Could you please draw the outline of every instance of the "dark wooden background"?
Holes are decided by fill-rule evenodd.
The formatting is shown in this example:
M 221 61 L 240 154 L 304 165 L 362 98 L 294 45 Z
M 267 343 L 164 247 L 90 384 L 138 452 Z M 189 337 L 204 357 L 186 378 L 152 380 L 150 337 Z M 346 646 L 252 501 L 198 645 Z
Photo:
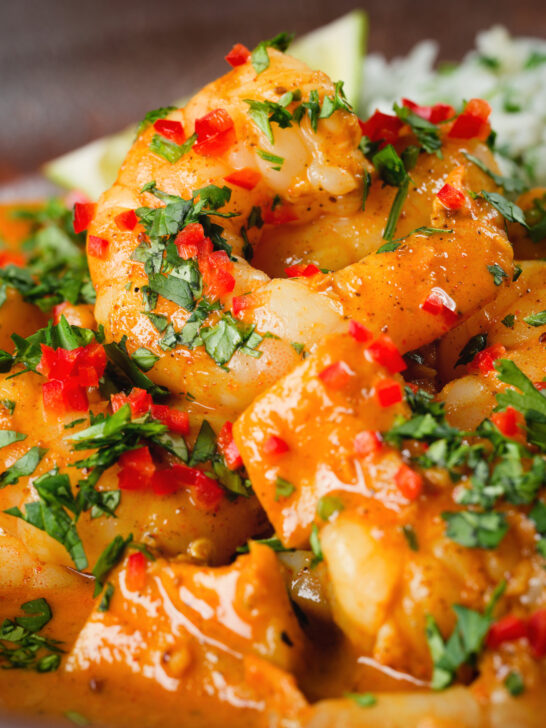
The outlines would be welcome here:
M 546 0 L 368 0 L 365 4 L 344 0 L 181 0 L 0 0 L 0 183 L 36 169 L 42 162 L 142 117 L 144 112 L 185 94 L 227 69 L 222 57 L 236 40 L 251 46 L 283 29 L 304 33 L 356 7 L 365 7 L 370 19 L 369 48 L 391 56 L 407 52 L 417 40 L 429 37 L 440 40 L 442 59 L 455 61 L 471 46 L 476 31 L 501 22 L 517 34 L 546 35 Z

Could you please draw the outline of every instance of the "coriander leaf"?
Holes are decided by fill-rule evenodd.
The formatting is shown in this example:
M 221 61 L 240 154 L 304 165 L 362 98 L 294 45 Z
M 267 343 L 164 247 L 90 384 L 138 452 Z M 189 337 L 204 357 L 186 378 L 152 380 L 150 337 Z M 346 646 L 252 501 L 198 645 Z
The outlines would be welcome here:
M 0 489 L 12 484 L 16 484 L 20 477 L 28 476 L 32 474 L 47 451 L 46 449 L 34 446 L 0 475 Z
M 144 389 L 154 397 L 160 397 L 164 396 L 168 393 L 165 388 L 154 383 L 139 367 L 128 354 L 126 346 L 126 338 L 125 336 L 118 342 L 112 342 L 103 345 L 108 357 L 114 366 L 123 376 L 127 378 L 132 385 Z
M 524 213 L 521 208 L 498 193 L 482 191 L 481 192 L 481 196 L 487 201 L 509 222 L 517 222 L 527 229 L 528 225 L 526 221 Z
M 527 185 L 520 178 L 514 177 L 509 178 L 495 173 L 486 166 L 480 159 L 469 153 L 463 150 L 462 152 L 465 157 L 493 180 L 497 186 L 501 187 L 508 193 L 520 194 L 527 189 Z
M 43 598 L 39 598 L 25 603 L 21 605 L 22 611 L 28 616 L 15 618 L 16 624 L 31 632 L 36 632 L 42 629 L 52 618 L 52 611 L 47 601 Z
M 495 264 L 487 266 L 488 271 L 493 277 L 495 286 L 500 286 L 505 278 L 506 280 L 510 277 L 508 275 L 501 266 L 495 263 Z
M 151 111 L 147 112 L 145 116 L 142 121 L 138 125 L 136 133 L 137 137 L 150 125 L 156 121 L 164 118 L 170 114 L 171 112 L 176 110 L 176 106 L 169 106 L 165 107 L 160 107 Z
M 261 149 L 257 149 L 257 154 L 265 161 L 271 162 L 274 166 L 271 168 L 276 171 L 280 171 L 284 162 L 284 158 L 273 154 Z
M 202 462 L 207 462 L 213 459 L 216 452 L 216 434 L 207 420 L 203 420 L 196 440 L 192 452 L 189 465 L 193 467 L 195 465 Z
M 329 118 L 336 110 L 342 110 L 352 112 L 352 108 L 345 95 L 343 88 L 343 81 L 339 81 L 335 83 L 335 91 L 333 97 L 329 96 L 324 97 L 319 117 L 321 119 Z
M 402 526 L 402 530 L 408 544 L 409 548 L 413 551 L 419 551 L 419 546 L 417 536 L 413 527 L 411 524 L 405 524 Z
M 508 531 L 505 513 L 492 512 L 458 511 L 460 512 L 442 512 L 442 518 L 447 524 L 446 535 L 459 544 L 468 548 L 478 548 L 491 549 L 497 547 Z
M 95 578 L 95 583 L 93 597 L 97 597 L 103 589 L 105 578 L 109 573 L 122 559 L 128 545 L 132 542 L 133 538 L 131 533 L 126 539 L 118 535 L 108 544 L 100 555 L 91 573 Z
M 150 289 L 167 299 L 181 306 L 188 311 L 194 310 L 195 302 L 191 289 L 188 283 L 177 276 L 171 275 L 165 276 L 159 273 L 155 273 L 149 276 L 149 285 Z
M 268 40 L 261 41 L 251 53 L 251 62 L 257 74 L 261 73 L 269 67 L 270 61 L 267 48 L 271 47 L 283 52 L 287 50 L 294 37 L 293 33 L 282 32 L 273 38 Z
M 253 542 L 268 546 L 271 549 L 276 552 L 292 552 L 296 549 L 284 547 L 281 541 L 276 536 L 268 538 L 262 539 L 252 539 Z M 236 552 L 240 554 L 249 553 L 249 545 L 245 544 L 244 546 L 237 547 Z
M 506 677 L 504 681 L 504 685 L 510 694 L 515 697 L 522 694 L 525 690 L 525 684 L 522 677 L 520 673 L 515 671 L 511 671 Z
M 396 242 L 392 241 L 386 243 L 382 245 L 376 250 L 376 254 L 379 254 L 396 251 L 402 244 L 401 242 Z
M 229 362 L 236 350 L 244 343 L 244 339 L 234 319 L 228 314 L 221 319 L 217 324 L 212 327 L 203 327 L 201 330 L 201 336 L 203 340 L 206 351 L 213 360 L 219 365 L 223 365 Z
M 319 536 L 319 532 L 317 524 L 313 522 L 309 539 L 310 545 L 314 556 L 309 567 L 313 568 L 324 559 L 323 554 L 320 542 Z
M 441 156 L 440 150 L 442 145 L 437 126 L 431 122 L 421 117 L 407 107 L 401 107 L 395 103 L 393 108 L 398 118 L 406 124 L 408 124 L 420 143 L 423 149 L 429 153 L 437 153 Z
M 373 157 L 372 162 L 378 173 L 380 178 L 385 184 L 393 186 L 400 187 L 408 180 L 408 175 L 403 162 L 392 145 L 388 144 L 379 151 Z
M 5 447 L 15 442 L 20 441 L 26 439 L 27 435 L 11 430 L 0 430 L 0 448 Z
M 292 483 L 281 477 L 277 476 L 275 484 L 275 501 L 288 497 L 295 491 L 295 487 Z
M 132 356 L 132 358 L 135 363 L 141 371 L 146 372 L 150 370 L 153 366 L 160 358 L 152 352 L 147 349 L 143 347 L 139 347 Z
M 408 193 L 409 185 L 409 181 L 405 181 L 399 188 L 392 204 L 383 234 L 383 240 L 391 241 L 395 233 L 398 221 L 403 205 Z
M 542 451 L 546 450 L 546 398 L 534 385 L 512 360 L 502 359 L 496 361 L 494 365 L 500 380 L 517 388 L 519 392 L 509 389 L 495 395 L 500 407 L 512 406 L 524 415 L 527 427 L 528 439 L 532 444 L 537 445 Z
M 361 707 L 365 708 L 373 706 L 377 703 L 377 698 L 373 694 L 369 692 L 365 693 L 356 693 L 346 692 L 343 696 L 351 700 Z
M 537 533 L 541 535 L 546 535 L 546 504 L 539 500 L 534 506 L 529 513 L 529 519 L 532 520 L 535 526 Z
M 459 356 L 455 364 L 456 367 L 462 365 L 470 363 L 478 353 L 486 348 L 487 344 L 487 334 L 477 334 L 472 337 L 469 340 L 462 349 L 459 354 Z
M 524 318 L 524 322 L 531 326 L 535 327 L 539 327 L 545 325 L 546 325 L 546 310 L 535 314 L 532 314 Z
M 343 510 L 344 510 L 344 504 L 339 498 L 332 496 L 322 496 L 317 503 L 317 513 L 322 520 L 327 521 L 335 514 Z
M 111 600 L 113 596 L 115 588 L 112 583 L 107 583 L 104 590 L 101 600 L 97 608 L 99 612 L 105 612 L 109 610 Z
M 508 328 L 512 329 L 514 326 L 515 321 L 515 317 L 513 314 L 509 314 L 503 318 L 501 322 L 506 328 Z
M 155 134 L 149 146 L 150 150 L 172 164 L 176 162 L 185 154 L 190 151 L 190 150 L 197 140 L 197 135 L 194 134 L 181 144 L 177 144 L 174 142 L 166 139 L 159 134 Z

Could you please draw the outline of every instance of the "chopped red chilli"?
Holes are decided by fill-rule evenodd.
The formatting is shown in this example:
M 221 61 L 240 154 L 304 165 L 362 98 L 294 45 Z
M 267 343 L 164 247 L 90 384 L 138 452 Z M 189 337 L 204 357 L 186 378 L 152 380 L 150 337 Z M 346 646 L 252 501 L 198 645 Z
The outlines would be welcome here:
M 334 390 L 340 390 L 345 388 L 349 383 L 354 375 L 354 373 L 344 361 L 338 361 L 331 364 L 321 371 L 318 375 L 327 388 Z
M 233 120 L 225 109 L 220 108 L 212 111 L 195 121 L 195 132 L 197 136 L 197 140 L 193 147 L 195 152 L 203 156 L 219 156 L 225 153 L 236 141 L 236 135 Z
M 447 183 L 438 191 L 437 196 L 440 201 L 447 209 L 454 210 L 460 209 L 465 203 L 465 197 L 464 193 L 448 183 Z
M 402 495 L 409 500 L 415 500 L 421 494 L 423 487 L 423 480 L 421 475 L 405 464 L 402 464 L 395 475 L 395 483 Z
M 377 383 L 375 389 L 376 395 L 380 405 L 383 407 L 389 407 L 402 401 L 402 388 L 399 382 L 393 379 L 385 378 Z
M 516 640 L 527 636 L 527 626 L 524 619 L 511 615 L 507 615 L 493 624 L 490 629 L 487 636 L 487 647 L 491 649 L 496 649 L 503 643 Z
M 373 338 L 373 333 L 362 324 L 352 319 L 349 323 L 349 334 L 357 341 L 361 343 L 369 343 Z
M 503 357 L 506 353 L 506 348 L 500 344 L 495 344 L 479 352 L 476 355 L 469 365 L 469 369 L 472 371 L 478 371 L 483 374 L 486 374 L 494 370 L 494 364 L 497 359 Z
M 136 552 L 129 555 L 127 562 L 125 580 L 126 586 L 129 591 L 137 592 L 142 591 L 146 584 L 147 564 L 147 560 L 143 553 L 137 550 Z
M 229 469 L 234 470 L 240 468 L 243 464 L 242 458 L 233 437 L 233 425 L 230 421 L 226 421 L 217 436 L 217 446 L 224 458 Z
M 362 135 L 369 138 L 371 142 L 381 142 L 381 146 L 385 146 L 393 143 L 398 139 L 399 131 L 403 127 L 403 123 L 397 116 L 385 114 L 377 110 L 366 122 L 359 120 L 359 123 Z
M 263 222 L 267 224 L 277 225 L 286 224 L 298 220 L 298 216 L 296 215 L 292 206 L 283 202 L 273 209 L 269 206 L 265 207 L 262 211 Z
M 181 122 L 167 119 L 158 119 L 153 125 L 156 132 L 167 139 L 179 145 L 183 144 L 186 139 L 186 135 Z
M 294 277 L 310 277 L 320 273 L 320 269 L 316 265 L 312 264 L 295 264 L 285 268 L 285 273 L 289 278 Z
M 74 232 L 77 234 L 87 230 L 95 214 L 96 204 L 92 203 L 86 203 L 76 202 L 74 205 L 74 219 L 73 224 Z
M 519 425 L 523 423 L 523 415 L 513 408 L 510 405 L 504 412 L 495 412 L 490 415 L 490 419 L 505 437 L 515 437 L 521 432 L 519 426 Z
M 459 317 L 456 308 L 456 303 L 442 288 L 434 287 L 421 306 L 422 310 L 437 316 L 440 315 L 448 326 L 452 326 L 458 321 Z
M 103 238 L 97 237 L 98 236 L 89 235 L 88 237 L 87 246 L 88 254 L 93 257 L 100 258 L 105 258 L 109 245 L 109 241 Z
M 448 133 L 448 137 L 452 138 L 465 139 L 477 138 L 485 141 L 491 132 L 491 127 L 488 120 L 491 112 L 491 107 L 484 99 L 471 99 L 466 105 L 464 110 L 456 119 Z
M 235 318 L 239 319 L 246 309 L 252 306 L 252 295 L 242 295 L 240 296 L 234 296 L 232 299 L 232 313 Z
M 118 462 L 120 469 L 118 473 L 118 482 L 120 490 L 133 491 L 145 491 L 150 489 L 156 469 L 154 464 L 148 447 L 144 446 L 137 449 L 126 452 L 121 455 Z
M 127 210 L 115 216 L 114 220 L 118 228 L 123 231 L 131 231 L 135 228 L 138 223 L 138 218 L 134 210 Z
M 272 435 L 266 439 L 263 445 L 263 452 L 267 455 L 271 455 L 276 456 L 284 454 L 290 450 L 290 448 L 286 441 L 276 435 Z
M 407 107 L 417 115 L 426 120 L 434 124 L 436 124 L 445 121 L 454 117 L 456 113 L 454 108 L 448 104 L 437 104 L 433 106 L 421 106 L 406 98 L 402 98 L 402 102 L 403 106 Z
M 256 170 L 247 167 L 233 172 L 223 178 L 229 183 L 247 190 L 251 190 L 254 189 L 261 179 L 261 174 Z
M 355 437 L 354 446 L 355 454 L 361 457 L 366 457 L 377 453 L 383 448 L 383 443 L 379 436 L 378 432 L 370 430 L 359 432 Z
M 407 367 L 407 365 L 391 338 L 387 335 L 381 335 L 367 347 L 366 356 L 370 359 L 383 366 L 392 374 L 404 371 Z
M 225 59 L 232 67 L 236 67 L 242 65 L 248 61 L 251 55 L 249 49 L 244 45 L 240 43 L 236 43 L 225 57 Z

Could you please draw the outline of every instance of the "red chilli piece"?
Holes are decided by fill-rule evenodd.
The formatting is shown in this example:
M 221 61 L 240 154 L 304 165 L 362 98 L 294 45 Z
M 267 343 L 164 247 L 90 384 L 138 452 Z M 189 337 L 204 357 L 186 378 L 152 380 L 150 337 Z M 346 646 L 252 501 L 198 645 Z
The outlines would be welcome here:
M 199 257 L 199 267 L 203 280 L 205 292 L 208 298 L 214 301 L 219 299 L 234 290 L 235 284 L 235 279 L 232 274 L 233 268 L 233 264 L 225 251 L 221 250 Z
M 448 326 L 452 326 L 458 321 L 459 317 L 456 308 L 456 302 L 441 288 L 435 286 L 420 307 L 422 310 L 437 316 L 441 315 Z
M 147 560 L 143 553 L 138 551 L 129 555 L 127 560 L 125 582 L 128 590 L 134 592 L 139 592 L 143 590 L 146 584 L 147 566 Z
M 356 456 L 365 457 L 378 453 L 383 447 L 383 443 L 377 431 L 366 430 L 356 434 L 354 441 L 354 449 Z
M 406 98 L 402 98 L 402 104 L 409 109 L 422 118 L 435 124 L 445 121 L 454 117 L 456 113 L 454 108 L 450 105 L 446 104 L 437 104 L 433 106 L 421 106 Z
M 272 456 L 278 456 L 284 454 L 290 450 L 290 448 L 286 441 L 276 435 L 272 435 L 264 442 L 262 450 L 264 454 Z
M 2 250 L 0 253 L 0 268 L 4 267 L 8 265 L 13 265 L 17 266 L 22 267 L 26 265 L 26 259 L 24 255 L 18 252 L 14 251 Z
M 409 500 L 415 500 L 421 494 L 423 487 L 423 479 L 421 475 L 405 464 L 402 464 L 394 476 L 395 483 L 402 495 Z
M 502 643 L 516 640 L 527 636 L 527 626 L 525 620 L 513 615 L 507 615 L 496 622 L 492 625 L 487 635 L 486 641 L 488 649 L 497 649 Z
M 546 390 L 546 381 L 536 381 L 538 382 L 534 382 L 534 386 L 537 390 L 541 391 Z
M 452 138 L 465 139 L 477 138 L 485 141 L 491 132 L 491 126 L 488 120 L 491 112 L 491 106 L 484 99 L 471 99 L 467 104 L 464 110 L 456 119 L 448 133 L 448 137 Z
M 295 213 L 292 206 L 286 203 L 281 203 L 272 210 L 270 204 L 266 208 L 262 208 L 262 216 L 265 224 L 280 225 L 286 224 L 292 222 L 297 221 L 298 217 Z
M 234 296 L 232 299 L 232 313 L 235 318 L 239 319 L 244 312 L 253 305 L 253 301 L 252 297 L 249 293 L 248 295 Z
M 187 412 L 183 412 L 165 405 L 151 405 L 151 413 L 153 418 L 158 420 L 167 426 L 170 431 L 184 436 L 188 435 L 190 431 L 189 417 Z
M 132 417 L 138 417 L 149 411 L 152 406 L 153 402 L 151 395 L 143 389 L 134 387 L 128 396 L 123 393 L 119 393 L 111 395 L 111 404 L 113 412 L 115 412 L 121 408 L 124 404 L 129 404 Z
M 366 351 L 366 356 L 387 369 L 391 374 L 398 373 L 406 369 L 407 365 L 391 338 L 387 335 L 381 335 L 369 345 Z
M 403 122 L 396 116 L 385 114 L 377 110 L 366 122 L 359 120 L 359 123 L 362 135 L 368 137 L 371 142 L 382 142 L 381 146 L 394 143 L 398 138 L 400 130 L 403 126 Z
M 505 355 L 506 349 L 502 344 L 495 344 L 477 353 L 476 355 L 468 367 L 472 371 L 478 371 L 483 374 L 486 374 L 494 370 L 494 364 L 497 359 Z
M 223 178 L 229 183 L 247 190 L 253 190 L 260 181 L 262 176 L 258 171 L 247 167 L 233 172 Z
M 204 230 L 201 224 L 196 222 L 188 225 L 181 231 L 177 235 L 174 242 L 177 248 L 179 254 L 184 260 L 197 257 L 199 254 L 204 252 L 204 241 L 206 240 Z M 212 242 L 209 249 L 212 253 Z
M 465 203 L 465 197 L 464 193 L 448 183 L 447 183 L 438 191 L 437 196 L 441 203 L 449 210 L 457 210 L 462 208 Z
M 389 407 L 402 401 L 402 388 L 399 382 L 393 379 L 385 378 L 378 382 L 375 388 L 376 395 L 380 405 L 383 407 Z
M 97 237 L 98 236 L 88 235 L 87 250 L 89 255 L 98 258 L 105 258 L 109 245 L 109 241 L 103 238 Z
M 204 156 L 220 156 L 228 150 L 236 141 L 236 136 L 233 120 L 225 109 L 220 108 L 214 110 L 195 121 L 195 132 L 197 136 L 197 140 L 193 146 L 193 150 L 198 154 Z
M 285 272 L 286 276 L 290 278 L 295 277 L 310 277 L 320 273 L 320 269 L 316 265 L 312 264 L 295 264 L 285 268 Z
M 328 389 L 337 390 L 344 389 L 349 383 L 354 374 L 354 373 L 344 361 L 336 361 L 325 368 L 317 375 Z
M 249 59 L 251 55 L 250 50 L 244 45 L 240 43 L 236 43 L 225 57 L 225 60 L 233 67 L 237 67 L 246 63 Z
M 88 203 L 76 202 L 74 205 L 74 215 L 73 224 L 74 232 L 77 234 L 87 230 L 95 214 L 96 204 L 92 203 Z
M 234 470 L 240 468 L 243 464 L 242 457 L 234 440 L 233 435 L 233 425 L 231 421 L 226 421 L 217 436 L 217 446 L 224 458 L 229 469 Z
M 130 209 L 118 214 L 114 219 L 114 221 L 118 228 L 122 231 L 131 231 L 135 228 L 138 223 L 138 218 L 134 210 Z
M 349 333 L 354 339 L 360 343 L 369 343 L 373 338 L 373 333 L 362 324 L 352 319 L 349 323 Z
M 167 119 L 158 119 L 153 125 L 156 132 L 165 138 L 179 145 L 183 144 L 186 139 L 186 135 L 181 122 Z
M 515 408 L 508 406 L 505 411 L 491 414 L 490 419 L 505 437 L 513 438 L 520 434 L 520 430 L 519 425 L 522 421 L 523 417 Z
M 529 619 L 527 623 L 527 636 L 534 657 L 538 659 L 546 657 L 546 609 L 542 609 L 534 613 Z
M 118 463 L 120 467 L 118 474 L 118 483 L 121 490 L 143 491 L 151 489 L 152 479 L 157 469 L 154 464 L 148 447 L 144 446 L 134 450 L 123 453 L 119 459 Z

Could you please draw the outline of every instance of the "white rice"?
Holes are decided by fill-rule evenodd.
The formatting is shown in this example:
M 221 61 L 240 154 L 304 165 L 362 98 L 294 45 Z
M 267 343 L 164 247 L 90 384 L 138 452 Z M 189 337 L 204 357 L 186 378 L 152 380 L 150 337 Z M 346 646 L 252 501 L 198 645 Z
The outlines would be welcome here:
M 546 185 L 546 40 L 511 37 L 505 28 L 497 26 L 477 35 L 476 48 L 468 53 L 458 65 L 448 68 L 434 68 L 439 46 L 436 42 L 428 40 L 417 44 L 405 58 L 398 58 L 389 62 L 381 55 L 371 54 L 365 59 L 363 89 L 363 113 L 370 114 L 377 108 L 385 112 L 391 111 L 393 102 L 405 97 L 423 105 L 445 102 L 460 109 L 463 101 L 474 97 L 485 98 L 492 106 L 492 125 L 497 134 L 497 147 L 500 153 L 499 160 L 506 173 L 514 170 L 514 162 L 527 177 L 530 183 Z

